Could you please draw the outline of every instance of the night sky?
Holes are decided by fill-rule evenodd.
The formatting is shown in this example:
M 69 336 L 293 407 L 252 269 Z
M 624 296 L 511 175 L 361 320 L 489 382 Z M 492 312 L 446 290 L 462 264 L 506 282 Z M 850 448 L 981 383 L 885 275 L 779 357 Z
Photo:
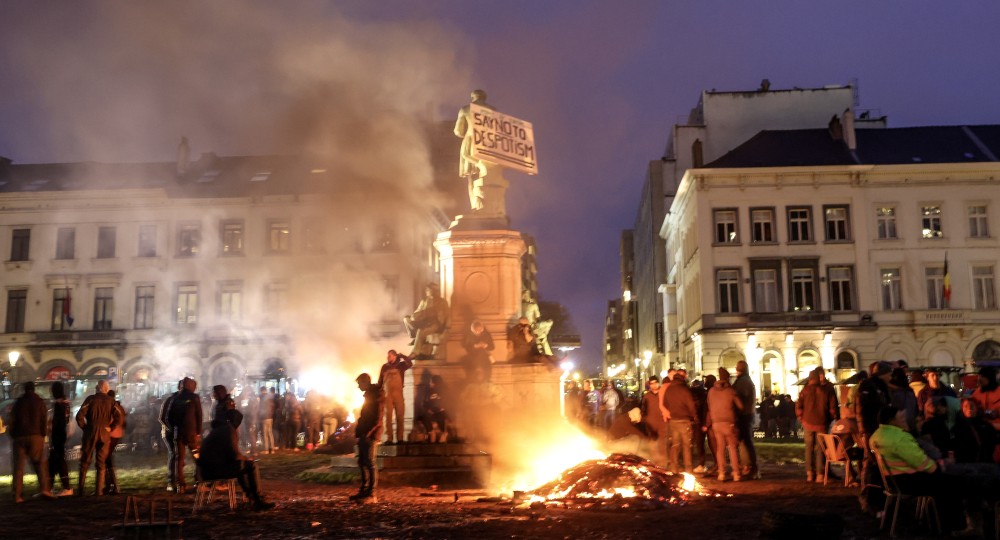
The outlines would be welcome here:
M 507 204 L 513 227 L 534 235 L 538 243 L 541 296 L 567 306 L 584 341 L 578 360 L 596 366 L 599 361 L 606 301 L 619 295 L 618 242 L 621 229 L 632 227 L 647 162 L 663 155 L 669 130 L 695 106 L 702 90 L 753 90 L 767 77 L 775 89 L 859 83 L 860 107 L 888 116 L 890 126 L 1000 123 L 1000 38 L 996 32 L 1000 3 L 923 1 L 888 2 L 716 1 L 693 2 L 568 0 L 318 2 L 45 2 L 6 0 L 0 6 L 0 155 L 20 163 L 74 161 L 144 161 L 173 159 L 180 135 L 189 136 L 194 151 L 227 154 L 274 153 L 290 140 L 284 110 L 303 110 L 299 84 L 317 73 L 310 47 L 324 43 L 324 53 L 357 59 L 355 64 L 330 67 L 321 77 L 365 78 L 376 91 L 364 91 L 372 108 L 405 101 L 408 107 L 450 122 L 473 88 L 486 89 L 492 106 L 534 123 L 540 173 L 536 178 L 513 173 Z

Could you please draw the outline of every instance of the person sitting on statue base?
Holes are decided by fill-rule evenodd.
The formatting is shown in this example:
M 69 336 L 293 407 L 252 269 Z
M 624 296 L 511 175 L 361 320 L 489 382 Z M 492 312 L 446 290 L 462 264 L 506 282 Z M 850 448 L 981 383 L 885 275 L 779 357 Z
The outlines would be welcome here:
M 430 337 L 440 334 L 445 330 L 449 312 L 448 303 L 441 297 L 438 285 L 431 283 L 425 289 L 425 296 L 411 316 L 404 317 L 404 324 L 412 340 L 413 349 L 408 356 L 415 359 L 433 359 L 437 343 L 430 343 Z

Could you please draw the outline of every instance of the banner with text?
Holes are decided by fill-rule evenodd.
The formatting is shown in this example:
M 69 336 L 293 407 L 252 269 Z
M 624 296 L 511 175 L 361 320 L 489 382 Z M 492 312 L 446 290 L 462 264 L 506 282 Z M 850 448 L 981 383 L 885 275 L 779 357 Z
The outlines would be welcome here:
M 473 142 L 472 157 L 515 169 L 533 175 L 538 174 L 532 124 L 516 118 L 473 103 L 469 105 L 472 118 Z

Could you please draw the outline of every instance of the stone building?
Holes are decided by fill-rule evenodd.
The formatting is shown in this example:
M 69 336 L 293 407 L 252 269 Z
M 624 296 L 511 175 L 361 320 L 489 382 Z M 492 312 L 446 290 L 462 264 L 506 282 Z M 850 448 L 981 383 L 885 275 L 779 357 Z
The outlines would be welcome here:
M 406 346 L 401 316 L 412 311 L 428 282 L 438 282 L 439 260 L 431 242 L 447 226 L 464 198 L 464 185 L 453 174 L 458 148 L 447 131 L 434 149 L 435 178 L 372 180 L 338 168 L 337 163 L 306 156 L 217 156 L 209 153 L 189 162 L 184 142 L 176 162 L 16 164 L 0 158 L 0 251 L 4 256 L 3 291 L 6 308 L 0 350 L 20 353 L 15 370 L 4 360 L 6 378 L 19 380 L 108 378 L 115 382 L 143 385 L 143 391 L 160 393 L 175 386 L 179 376 L 192 375 L 203 385 L 232 384 L 255 379 L 280 381 L 293 376 L 306 361 L 371 355 L 373 368 L 381 363 L 386 346 Z
M 968 370 L 972 361 L 995 356 L 1000 347 L 1000 316 L 996 296 L 996 271 L 1000 261 L 1000 243 L 996 231 L 1000 205 L 1000 125 L 856 129 L 852 110 L 832 119 L 826 129 L 762 131 L 732 151 L 684 174 L 661 230 L 668 253 L 670 304 L 676 306 L 668 330 L 677 334 L 678 363 L 702 375 L 747 359 L 758 390 L 797 394 L 797 382 L 818 365 L 839 381 L 874 361 L 904 359 L 912 366 L 943 366 Z
M 703 91 L 697 104 L 683 120 L 673 126 L 661 157 L 648 164 L 633 227 L 629 232 L 633 244 L 629 250 L 621 249 L 621 255 L 629 257 L 632 276 L 625 315 L 634 314 L 631 319 L 622 317 L 626 325 L 620 329 L 627 359 L 650 354 L 652 361 L 646 370 L 649 374 L 665 371 L 677 358 L 677 334 L 669 329 L 674 327 L 671 283 L 663 241 L 659 232 L 684 175 L 691 167 L 699 167 L 720 157 L 762 130 L 821 128 L 834 116 L 855 108 L 856 88 L 851 85 L 834 85 L 817 88 L 772 89 L 766 79 L 758 89 L 750 91 Z M 886 120 L 866 112 L 859 122 L 867 127 L 883 127 Z

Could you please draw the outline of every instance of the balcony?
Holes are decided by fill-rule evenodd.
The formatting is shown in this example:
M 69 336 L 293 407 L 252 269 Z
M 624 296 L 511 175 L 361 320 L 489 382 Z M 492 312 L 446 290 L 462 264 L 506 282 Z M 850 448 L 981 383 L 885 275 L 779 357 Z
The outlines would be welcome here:
M 109 344 L 122 344 L 125 340 L 125 330 L 68 330 L 64 331 L 34 332 L 34 345 L 42 345 L 53 344 L 57 345 L 76 344 L 86 345 Z
M 964 310 L 920 310 L 912 312 L 914 325 L 958 325 L 967 324 L 971 322 L 970 312 Z

